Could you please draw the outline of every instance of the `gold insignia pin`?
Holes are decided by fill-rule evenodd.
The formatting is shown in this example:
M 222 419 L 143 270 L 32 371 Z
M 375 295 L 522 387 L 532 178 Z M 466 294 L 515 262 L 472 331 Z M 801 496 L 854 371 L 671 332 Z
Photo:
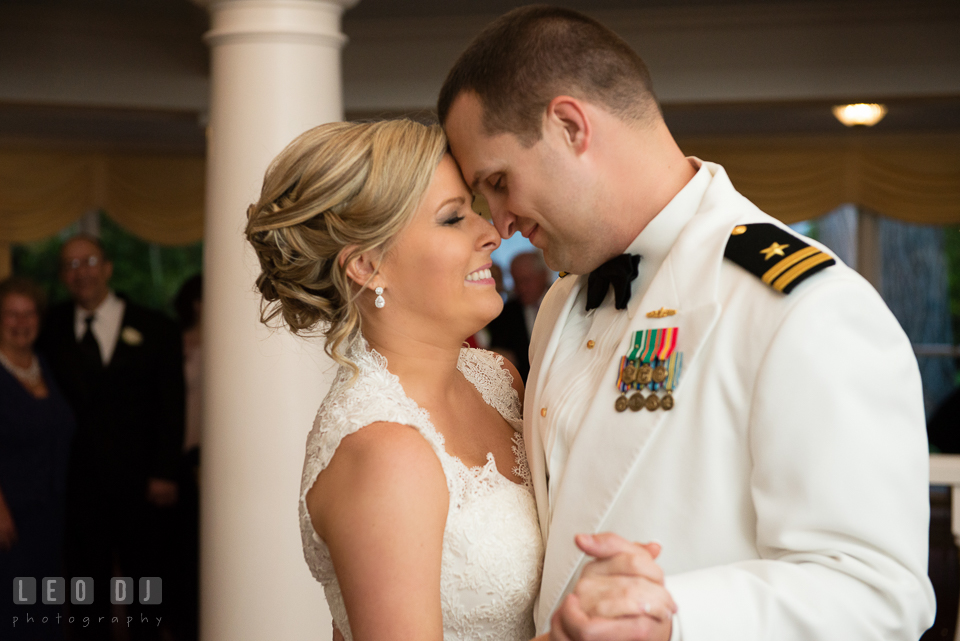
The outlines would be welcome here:
M 743 234 L 747 231 L 747 227 L 744 225 L 738 225 L 732 230 L 731 235 L 735 235 L 734 236 Z
M 786 256 L 783 250 L 789 247 L 789 244 L 785 244 L 781 245 L 774 241 L 769 247 L 760 251 L 760 253 L 764 255 L 765 260 L 769 260 L 771 258 L 775 255 L 782 256 Z
M 662 307 L 658 310 L 652 311 L 647 313 L 646 316 L 649 318 L 663 318 L 675 315 L 677 312 L 675 310 Z

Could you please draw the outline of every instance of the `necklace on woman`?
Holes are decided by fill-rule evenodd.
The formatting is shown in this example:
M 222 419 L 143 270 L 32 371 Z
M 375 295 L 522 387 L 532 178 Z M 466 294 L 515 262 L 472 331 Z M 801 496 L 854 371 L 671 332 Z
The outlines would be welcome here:
M 41 381 L 41 372 L 38 358 L 33 354 L 31 365 L 25 368 L 17 366 L 11 361 L 0 350 L 0 364 L 16 378 L 25 384 L 31 387 L 36 387 Z

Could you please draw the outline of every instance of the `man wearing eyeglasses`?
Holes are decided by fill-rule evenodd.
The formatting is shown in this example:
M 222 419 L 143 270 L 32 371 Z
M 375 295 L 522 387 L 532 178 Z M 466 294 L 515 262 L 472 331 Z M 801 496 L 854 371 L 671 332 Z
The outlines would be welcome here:
M 60 276 L 73 300 L 50 310 L 40 342 L 56 377 L 76 415 L 78 427 L 71 452 L 67 502 L 67 576 L 94 578 L 94 605 L 73 607 L 72 614 L 110 622 L 109 578 L 114 575 L 114 561 L 119 561 L 121 576 L 163 578 L 162 556 L 164 523 L 169 520 L 166 510 L 177 502 L 176 468 L 183 435 L 184 405 L 182 349 L 176 325 L 160 313 L 138 306 L 113 292 L 109 284 L 114 269 L 98 239 L 81 234 L 65 242 L 60 253 Z M 110 638 L 107 625 L 74 629 L 73 639 Z M 150 626 L 138 626 L 133 637 L 149 632 Z M 149 618 L 162 614 L 147 606 Z

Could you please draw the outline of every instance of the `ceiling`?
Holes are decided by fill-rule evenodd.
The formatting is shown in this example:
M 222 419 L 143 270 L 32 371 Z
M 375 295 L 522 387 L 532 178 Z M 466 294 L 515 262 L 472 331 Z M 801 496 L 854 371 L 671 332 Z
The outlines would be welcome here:
M 205 148 L 205 123 L 203 115 L 195 111 L 127 109 L 0 103 L 0 144 L 7 146 L 125 149 L 202 153 Z M 791 101 L 774 103 L 668 104 L 663 108 L 668 125 L 677 137 L 828 134 L 841 135 L 848 131 L 833 118 L 829 103 L 814 101 Z M 62 18 L 56 28 L 67 32 L 77 26 L 70 20 L 81 20 L 84 26 L 106 15 L 130 25 L 163 25 L 164 29 L 181 29 L 175 36 L 197 49 L 191 55 L 206 58 L 200 35 L 208 27 L 205 10 L 187 0 L 0 0 L 0 8 L 28 12 L 47 9 Z M 513 0 L 362 0 L 345 14 L 345 24 L 384 19 L 500 14 L 520 4 Z M 873 129 L 878 132 L 960 132 L 960 96 L 887 100 L 889 115 Z M 746 0 L 555 0 L 554 4 L 591 11 L 739 6 L 754 4 L 869 6 L 864 0 L 768 0 L 761 2 Z M 431 117 L 421 111 L 416 114 L 382 113 L 347 113 L 348 118 L 406 115 Z M 911 6 L 943 4 L 941 0 L 912 1 Z
M 481 2 L 474 0 L 360 0 L 359 4 L 346 12 L 345 17 L 349 19 L 394 18 L 482 15 L 498 15 L 525 4 L 535 4 L 535 2 L 519 2 L 515 0 L 485 0 Z M 589 12 L 709 6 L 730 6 L 788 4 L 839 4 L 835 0 L 645 0 L 552 0 L 548 4 Z M 869 0 L 840 0 L 840 4 L 869 6 Z M 930 0 L 909 0 L 917 4 Z

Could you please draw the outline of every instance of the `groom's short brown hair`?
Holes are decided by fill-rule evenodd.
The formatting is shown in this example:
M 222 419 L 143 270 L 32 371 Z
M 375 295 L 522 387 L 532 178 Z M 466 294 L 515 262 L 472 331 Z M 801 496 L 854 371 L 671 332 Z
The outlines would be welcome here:
M 575 11 L 542 5 L 534 5 L 513 10 L 503 15 L 483 30 L 463 53 L 448 74 L 438 99 L 438 118 L 444 124 L 453 103 L 461 93 L 476 92 L 484 110 L 484 128 L 488 134 L 513 133 L 530 146 L 541 138 L 543 115 L 550 101 L 558 95 L 567 95 L 597 103 L 625 120 L 644 122 L 661 116 L 646 65 L 635 51 L 617 35 L 598 22 Z

